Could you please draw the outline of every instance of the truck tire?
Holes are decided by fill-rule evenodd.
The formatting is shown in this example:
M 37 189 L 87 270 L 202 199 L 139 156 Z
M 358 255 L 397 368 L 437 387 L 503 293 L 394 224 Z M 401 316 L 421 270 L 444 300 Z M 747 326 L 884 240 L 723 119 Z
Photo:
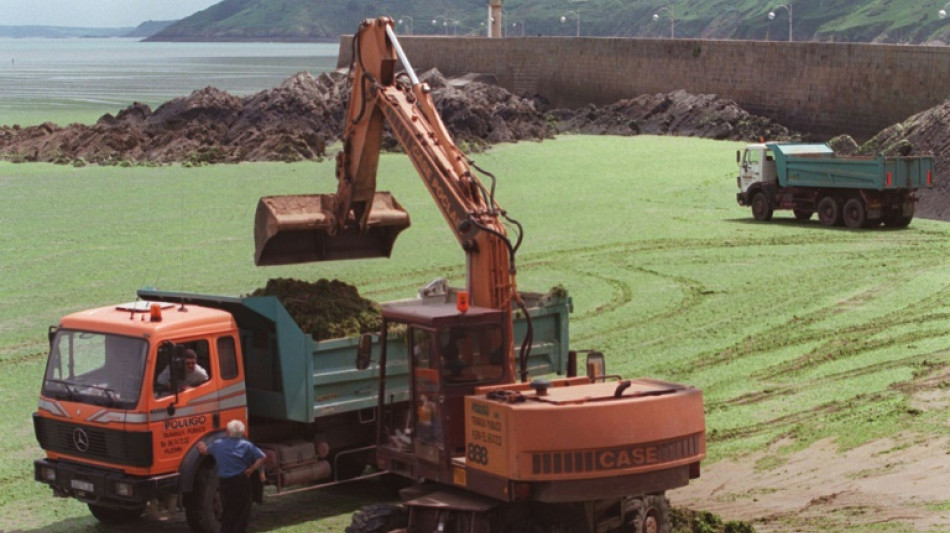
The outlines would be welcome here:
M 753 216 L 756 220 L 763 221 L 768 221 L 772 219 L 773 213 L 773 209 L 767 196 L 762 192 L 756 192 L 752 199 L 751 208 Z
M 392 504 L 373 504 L 362 508 L 354 514 L 350 525 L 345 528 L 344 533 L 387 533 L 392 530 L 408 527 L 408 511 L 402 505 Z
M 137 519 L 142 515 L 145 507 L 132 509 L 122 508 L 113 508 L 89 503 L 88 507 L 92 515 L 101 523 L 111 525 L 127 523 Z
M 819 222 L 823 225 L 828 226 L 841 225 L 841 210 L 838 201 L 834 198 L 830 196 L 824 196 L 819 202 L 817 209 Z
M 913 215 L 907 216 L 903 215 L 900 211 L 887 210 L 883 215 L 882 220 L 885 226 L 893 228 L 904 228 L 908 226 L 913 219 Z
M 624 503 L 625 509 L 625 533 L 671 533 L 670 507 L 667 498 L 662 493 L 627 499 Z
M 201 466 L 195 476 L 193 490 L 184 497 L 186 519 L 189 527 L 194 533 L 219 533 L 222 510 L 218 488 L 218 477 L 214 465 L 206 464 Z
M 809 209 L 793 209 L 793 213 L 796 219 L 804 221 L 810 219 L 814 213 L 814 211 Z
M 845 226 L 854 229 L 865 227 L 867 220 L 867 212 L 863 200 L 856 197 L 847 200 L 844 205 L 842 212 L 842 218 Z

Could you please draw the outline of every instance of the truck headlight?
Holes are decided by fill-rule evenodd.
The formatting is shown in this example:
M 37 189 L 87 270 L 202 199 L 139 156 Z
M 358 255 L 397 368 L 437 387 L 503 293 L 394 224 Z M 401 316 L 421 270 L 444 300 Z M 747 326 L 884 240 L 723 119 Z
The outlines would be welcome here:
M 133 488 L 130 483 L 122 482 L 116 482 L 114 486 L 115 493 L 120 496 L 129 497 L 133 496 Z
M 55 469 L 48 467 L 41 467 L 41 476 L 43 480 L 51 482 L 56 480 L 57 477 Z

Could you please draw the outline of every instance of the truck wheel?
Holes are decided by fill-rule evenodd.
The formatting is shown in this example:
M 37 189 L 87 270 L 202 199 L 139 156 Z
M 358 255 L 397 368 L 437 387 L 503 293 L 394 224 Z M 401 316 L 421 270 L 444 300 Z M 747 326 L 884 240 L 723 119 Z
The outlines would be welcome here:
M 625 503 L 625 533 L 670 533 L 671 529 L 669 502 L 663 493 L 627 499 Z
M 189 527 L 194 533 L 219 533 L 222 510 L 220 498 L 218 491 L 218 477 L 214 466 L 209 463 L 199 468 L 195 477 L 193 490 L 185 498 L 186 519 Z
M 387 533 L 393 529 L 408 528 L 408 512 L 403 506 L 395 504 L 374 504 L 362 508 L 353 515 L 351 525 L 345 528 L 345 533 Z
M 794 209 L 793 212 L 794 215 L 797 220 L 809 220 L 815 211 L 807 209 Z
M 913 219 L 913 215 L 909 216 L 905 216 L 899 212 L 890 211 L 886 211 L 882 219 L 885 226 L 895 228 L 903 228 L 908 226 Z
M 832 196 L 825 196 L 820 201 L 817 208 L 819 222 L 823 225 L 830 226 L 839 225 L 841 222 L 841 210 L 837 201 Z
M 762 192 L 758 192 L 753 197 L 751 204 L 751 208 L 753 216 L 756 220 L 763 221 L 768 221 L 772 219 L 773 214 L 773 210 L 766 195 Z
M 864 227 L 867 220 L 864 202 L 859 198 L 850 198 L 844 205 L 842 215 L 844 224 L 849 228 L 855 229 Z
M 91 513 L 99 522 L 110 525 L 127 523 L 139 518 L 143 512 L 145 507 L 132 509 L 107 507 L 89 503 L 88 507 Z

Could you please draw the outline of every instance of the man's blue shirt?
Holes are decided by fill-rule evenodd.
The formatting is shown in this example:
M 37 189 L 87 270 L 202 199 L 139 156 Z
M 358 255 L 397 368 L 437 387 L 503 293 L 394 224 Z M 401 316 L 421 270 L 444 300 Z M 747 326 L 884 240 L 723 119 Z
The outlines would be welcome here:
M 216 459 L 218 474 L 220 478 L 230 478 L 241 474 L 257 460 L 265 456 L 264 452 L 250 442 L 242 438 L 227 437 L 214 441 L 206 450 Z

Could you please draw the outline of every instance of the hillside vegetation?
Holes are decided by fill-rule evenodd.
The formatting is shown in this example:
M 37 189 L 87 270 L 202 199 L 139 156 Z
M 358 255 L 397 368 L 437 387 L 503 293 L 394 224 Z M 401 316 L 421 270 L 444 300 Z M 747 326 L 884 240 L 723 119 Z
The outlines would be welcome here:
M 611 373 L 672 379 L 702 387 L 706 403 L 709 457 L 691 493 L 673 492 L 674 503 L 754 522 L 758 531 L 948 531 L 950 455 L 945 452 L 950 430 L 950 364 L 948 360 L 950 305 L 950 226 L 918 218 L 906 230 L 851 231 L 780 215 L 771 223 L 757 223 L 735 203 L 735 143 L 672 137 L 561 136 L 557 140 L 499 145 L 476 157 L 478 165 L 499 176 L 498 199 L 527 231 L 519 256 L 518 287 L 542 291 L 560 283 L 572 295 L 571 348 L 603 350 Z M 146 285 L 211 294 L 241 295 L 273 278 L 338 279 L 357 286 L 362 295 L 378 302 L 411 296 L 419 286 L 439 276 L 462 283 L 464 257 L 405 154 L 383 154 L 380 163 L 380 188 L 390 189 L 412 215 L 413 226 L 398 238 L 391 259 L 258 268 L 253 265 L 252 221 L 259 196 L 335 191 L 334 162 L 262 163 L 200 167 L 73 167 L 0 163 L 0 186 L 7 203 L 2 217 L 11 229 L 0 235 L 0 247 L 7 251 L 0 278 L 0 387 L 5 393 L 0 446 L 0 530 L 93 533 L 102 529 L 78 501 L 57 499 L 33 479 L 32 460 L 40 456 L 30 423 L 46 355 L 46 328 L 66 312 L 133 299 L 135 289 Z M 295 495 L 270 501 L 255 511 L 254 528 L 277 532 L 340 532 L 357 506 L 388 496 L 373 483 L 347 489 Z M 119 531 L 185 533 L 184 519 L 162 522 L 153 518 Z M 802 453 L 818 464 L 817 482 L 808 485 L 796 476 Z M 904 455 L 913 449 L 927 452 L 914 464 Z M 870 445 L 876 453 L 849 460 Z M 800 517 L 818 513 L 822 520 L 801 522 Z M 835 476 L 819 471 L 834 464 Z
M 542 2 L 527 0 L 504 0 L 504 29 L 508 36 L 557 35 L 574 36 L 579 25 L 582 36 L 669 37 L 672 23 L 675 36 L 681 38 L 788 40 L 788 12 L 780 4 L 792 4 L 793 32 L 795 41 L 885 42 L 890 43 L 926 43 L 950 41 L 950 20 L 937 17 L 943 2 L 911 0 L 807 0 L 764 2 L 760 0 L 677 0 L 662 2 L 651 0 L 553 0 Z M 364 18 L 385 15 L 401 20 L 397 30 L 404 34 L 486 35 L 487 0 L 323 0 L 318 3 L 305 0 L 226 0 L 187 18 L 152 36 L 149 40 L 231 40 L 236 41 L 259 40 L 313 41 L 334 40 L 341 34 L 352 34 Z M 767 14 L 776 10 L 776 18 L 769 23 Z

